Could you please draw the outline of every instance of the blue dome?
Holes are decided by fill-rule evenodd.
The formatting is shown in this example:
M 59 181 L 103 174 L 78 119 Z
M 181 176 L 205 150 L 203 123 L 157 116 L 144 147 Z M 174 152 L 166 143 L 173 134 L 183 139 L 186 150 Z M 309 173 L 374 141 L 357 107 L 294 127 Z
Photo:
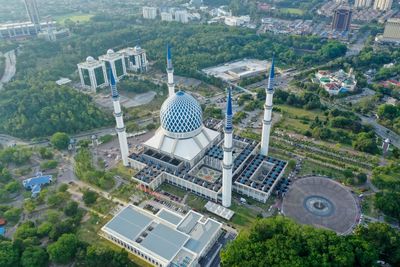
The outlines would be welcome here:
M 160 120 L 162 128 L 169 132 L 174 133 L 188 133 L 194 131 L 198 129 L 202 126 L 202 111 L 201 107 L 197 101 L 190 95 L 182 91 L 179 91 L 174 95 L 165 100 L 165 101 L 161 107 L 160 114 Z

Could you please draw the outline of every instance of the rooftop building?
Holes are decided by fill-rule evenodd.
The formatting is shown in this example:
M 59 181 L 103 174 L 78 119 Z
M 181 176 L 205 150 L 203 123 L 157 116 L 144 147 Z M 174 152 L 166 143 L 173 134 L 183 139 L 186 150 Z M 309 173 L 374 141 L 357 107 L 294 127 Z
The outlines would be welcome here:
M 108 49 L 106 54 L 99 56 L 99 60 L 105 63 L 106 69 L 106 70 L 110 70 L 112 71 L 112 73 L 116 79 L 117 80 L 121 79 L 123 77 L 127 74 L 124 55 L 119 53 L 114 52 L 114 50 L 110 49 Z M 107 75 L 108 74 L 110 73 L 107 71 Z M 110 79 L 110 77 L 107 78 Z
M 222 225 L 218 222 L 210 218 L 206 219 L 200 214 L 190 210 L 185 216 L 169 210 L 162 209 L 155 215 L 135 206 L 129 205 L 123 209 L 102 228 L 102 236 L 128 251 L 140 257 L 146 261 L 156 266 L 198 266 L 199 259 L 206 254 L 218 238 L 221 232 Z
M 356 88 L 357 82 L 354 75 L 351 70 L 348 74 L 344 70 L 340 70 L 336 72 L 322 71 L 318 71 L 315 76 L 316 82 L 320 84 L 329 94 L 334 95 L 341 93 L 349 92 L 353 92 Z
M 375 0 L 373 8 L 376 10 L 384 11 L 388 11 L 391 10 L 393 2 L 393 0 Z
M 332 29 L 338 31 L 349 31 L 351 23 L 352 13 L 351 9 L 345 6 L 337 8 L 334 12 L 334 14 L 332 22 Z
M 385 28 L 383 36 L 383 40 L 385 41 L 400 42 L 400 18 L 393 18 L 388 20 L 385 26 Z
M 148 62 L 147 57 L 146 50 L 141 48 L 140 46 L 137 46 L 133 47 L 129 47 L 121 50 L 117 52 L 124 56 L 126 69 L 129 71 L 131 71 L 143 73 L 147 71 L 148 69 Z
M 22 182 L 25 189 L 30 190 L 31 190 L 32 194 L 32 197 L 34 197 L 38 196 L 41 191 L 41 188 L 45 185 L 47 185 L 51 183 L 52 181 L 52 177 L 51 175 L 47 175 L 43 176 L 42 173 L 38 173 L 36 177 L 34 177 L 23 180 L 23 182 Z

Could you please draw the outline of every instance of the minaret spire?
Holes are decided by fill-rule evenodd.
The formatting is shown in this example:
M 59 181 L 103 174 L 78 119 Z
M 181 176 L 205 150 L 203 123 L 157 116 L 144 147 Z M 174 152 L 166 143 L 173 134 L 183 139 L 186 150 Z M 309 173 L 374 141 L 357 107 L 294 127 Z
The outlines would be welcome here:
M 114 114 L 116 121 L 116 129 L 118 136 L 123 164 L 124 166 L 128 166 L 129 164 L 128 160 L 129 152 L 127 139 L 126 132 L 123 120 L 123 115 L 122 110 L 120 105 L 120 101 L 119 94 L 117 88 L 115 79 L 111 70 L 110 70 L 109 74 L 110 76 L 110 80 L 112 99 L 113 100 Z
M 262 136 L 260 154 L 266 156 L 268 155 L 269 147 L 270 135 L 272 119 L 273 100 L 274 88 L 275 65 L 275 58 L 273 55 L 270 71 L 267 89 L 266 90 L 266 101 L 264 107 L 264 115 L 262 132 Z
M 168 77 L 168 86 L 169 96 L 171 96 L 175 94 L 174 74 L 174 70 L 172 62 L 172 57 L 171 50 L 169 45 L 167 45 L 167 69 L 166 69 Z
M 222 205 L 225 207 L 231 207 L 232 184 L 233 164 L 232 149 L 233 151 L 233 133 L 232 116 L 233 118 L 232 103 L 231 88 L 229 88 L 228 91 L 227 103 L 226 112 L 224 132 L 224 145 L 223 149 L 224 153 L 223 162 L 222 194 Z

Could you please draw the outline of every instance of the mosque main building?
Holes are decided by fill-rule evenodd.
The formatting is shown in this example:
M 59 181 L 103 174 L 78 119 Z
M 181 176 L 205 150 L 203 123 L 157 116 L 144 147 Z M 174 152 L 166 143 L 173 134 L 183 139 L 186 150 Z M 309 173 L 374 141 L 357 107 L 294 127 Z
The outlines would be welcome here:
M 271 157 L 268 153 L 272 113 L 272 107 L 274 72 L 274 60 L 271 66 L 264 110 L 264 116 L 261 143 L 235 135 L 232 123 L 233 116 L 231 90 L 228 90 L 226 114 L 224 123 L 210 123 L 210 121 L 203 121 L 202 110 L 200 105 L 195 98 L 185 91 L 175 91 L 172 60 L 169 46 L 167 52 L 167 67 L 169 95 L 161 107 L 160 114 L 160 127 L 150 139 L 143 144 L 143 149 L 129 155 L 125 131 L 114 78 L 112 82 L 114 106 L 117 123 L 117 128 L 124 165 L 132 167 L 140 171 L 132 178 L 140 183 L 143 188 L 154 190 L 165 182 L 186 190 L 227 207 L 231 205 L 232 191 L 261 202 L 266 202 L 282 176 L 288 162 Z

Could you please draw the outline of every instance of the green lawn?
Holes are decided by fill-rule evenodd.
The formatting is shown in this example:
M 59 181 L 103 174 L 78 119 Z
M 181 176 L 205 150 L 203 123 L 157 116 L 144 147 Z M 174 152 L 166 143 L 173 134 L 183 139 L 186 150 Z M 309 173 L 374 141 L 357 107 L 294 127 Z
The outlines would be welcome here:
M 190 192 L 186 200 L 186 204 L 192 208 L 193 209 L 197 211 L 204 211 L 205 209 L 204 207 L 207 202 L 207 200 L 199 196 L 195 195 L 191 193 Z
M 375 195 L 368 195 L 370 196 L 365 196 L 362 202 L 361 209 L 362 207 L 362 213 L 366 215 L 371 217 L 376 218 L 379 216 L 379 211 L 374 207 Z
M 170 193 L 176 196 L 183 198 L 187 193 L 188 192 L 184 190 L 175 186 L 165 183 L 163 183 L 159 188 L 159 189 Z
M 280 8 L 280 11 L 284 13 L 288 13 L 298 15 L 304 15 L 305 12 L 303 12 L 305 11 L 297 8 Z
M 330 168 L 329 167 L 318 164 L 309 160 L 305 160 L 301 169 L 299 173 L 299 176 L 309 175 L 316 174 L 320 174 L 329 176 L 339 181 L 345 179 L 345 178 L 342 172 L 336 169 Z
M 90 19 L 95 15 L 93 14 L 84 14 L 76 12 L 77 13 L 72 13 L 61 16 L 56 18 L 57 23 L 63 25 L 67 19 L 68 19 L 76 23 L 81 23 L 90 21 Z
M 129 183 L 131 184 L 123 184 L 114 190 L 112 192 L 112 196 L 119 199 L 129 202 L 132 195 L 135 195 L 143 197 L 144 195 L 144 193 L 135 187 L 138 186 L 134 183 Z
M 116 204 L 114 203 L 110 200 L 106 199 L 103 197 L 99 196 L 94 204 L 90 206 L 92 209 L 102 214 L 106 215 L 110 212 L 112 208 L 114 208 Z

